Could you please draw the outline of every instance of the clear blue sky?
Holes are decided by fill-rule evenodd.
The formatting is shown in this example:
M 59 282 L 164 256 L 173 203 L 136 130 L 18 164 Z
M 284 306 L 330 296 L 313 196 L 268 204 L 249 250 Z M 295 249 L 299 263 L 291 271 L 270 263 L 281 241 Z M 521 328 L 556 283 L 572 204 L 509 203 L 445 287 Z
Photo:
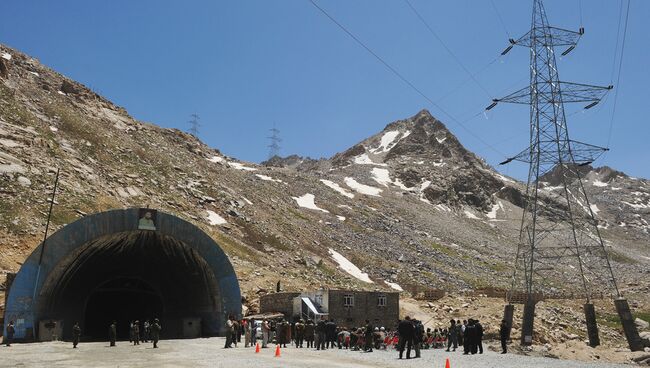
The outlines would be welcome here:
M 305 0 L 182 1 L 144 0 L 133 1 L 43 0 L 1 1 L 0 6 L 0 42 L 32 55 L 58 71 L 89 86 L 126 109 L 137 119 L 187 130 L 190 113 L 201 115 L 201 139 L 211 146 L 239 159 L 257 162 L 266 159 L 269 130 L 275 122 L 283 140 L 281 153 L 326 158 L 381 130 L 388 122 L 411 116 L 425 107 L 442 120 L 464 145 L 494 165 L 505 157 L 490 149 L 413 91 Z M 320 0 L 316 1 L 433 100 L 439 100 L 442 107 L 460 121 L 479 113 L 493 98 L 528 84 L 528 50 L 518 47 L 476 76 L 490 96 L 477 86 L 416 17 L 404 0 Z M 621 81 L 610 145 L 611 151 L 595 165 L 609 165 L 631 175 L 650 178 L 650 129 L 647 116 L 650 53 L 645 23 L 650 15 L 650 1 L 632 0 Z M 507 46 L 508 32 L 515 38 L 529 30 L 532 0 L 493 0 L 505 23 L 505 30 L 489 0 L 410 1 L 470 71 L 480 71 Z M 576 51 L 558 60 L 561 80 L 607 85 L 611 84 L 620 2 L 613 0 L 582 0 L 582 22 L 587 31 Z M 465 126 L 507 156 L 515 154 L 527 146 L 528 112 L 526 106 L 502 104 L 487 114 L 466 122 Z M 613 103 L 613 93 L 602 105 L 582 113 L 582 105 L 568 106 L 571 138 L 606 146 Z M 579 0 L 546 0 L 546 7 L 552 25 L 576 30 L 580 25 Z M 525 174 L 525 166 L 516 164 L 498 170 L 521 179 Z

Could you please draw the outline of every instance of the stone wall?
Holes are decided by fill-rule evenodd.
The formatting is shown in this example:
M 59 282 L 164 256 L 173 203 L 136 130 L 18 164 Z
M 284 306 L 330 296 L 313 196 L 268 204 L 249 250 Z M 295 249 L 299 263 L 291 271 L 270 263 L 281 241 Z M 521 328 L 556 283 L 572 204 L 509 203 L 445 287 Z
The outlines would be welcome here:
M 260 313 L 264 313 L 279 312 L 284 314 L 286 318 L 291 318 L 293 314 L 293 299 L 301 295 L 301 293 L 295 292 L 281 292 L 279 293 L 273 293 L 264 295 L 260 297 Z
M 395 292 L 377 292 L 334 290 L 329 290 L 329 312 L 330 318 L 334 318 L 338 326 L 355 327 L 359 327 L 365 325 L 365 320 L 368 318 L 375 327 L 395 328 L 399 315 L 399 293 Z M 354 299 L 354 306 L 345 306 L 344 301 L 345 295 L 352 295 Z M 379 296 L 385 296 L 386 300 L 385 306 L 379 306 Z

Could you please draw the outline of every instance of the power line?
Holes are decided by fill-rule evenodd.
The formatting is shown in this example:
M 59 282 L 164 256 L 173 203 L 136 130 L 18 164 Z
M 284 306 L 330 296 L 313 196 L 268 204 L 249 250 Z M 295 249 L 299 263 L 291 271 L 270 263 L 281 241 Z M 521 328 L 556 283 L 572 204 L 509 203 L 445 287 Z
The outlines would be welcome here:
M 440 111 L 469 134 L 487 147 L 489 148 L 503 157 L 507 156 L 488 143 L 468 128 L 420 90 L 393 67 L 366 45 L 357 37 L 331 15 L 312 0 L 309 0 L 311 4 L 323 14 L 343 31 L 358 44 L 374 57 L 390 71 L 423 98 Z
M 461 68 L 465 71 L 478 87 L 482 89 L 491 100 L 492 96 L 487 90 L 474 76 L 465 66 L 461 61 L 455 54 L 446 44 L 442 39 L 433 29 L 423 17 L 411 3 L 409 0 L 404 0 L 405 2 L 415 14 L 418 18 L 425 26 L 428 30 L 440 43 Z
M 494 10 L 499 20 L 501 25 L 509 38 L 511 38 L 511 36 L 507 28 L 503 19 L 500 14 L 500 13 L 493 0 L 490 0 L 492 7 Z
M 620 90 L 620 81 L 623 62 L 624 51 L 625 47 L 627 31 L 628 22 L 630 6 L 630 0 L 628 0 L 624 24 L 624 29 L 619 62 L 619 66 L 616 83 L 616 88 L 614 92 L 614 99 L 612 112 L 608 134 L 607 144 L 606 147 L 609 148 L 612 133 L 614 118 L 616 110 L 618 94 Z

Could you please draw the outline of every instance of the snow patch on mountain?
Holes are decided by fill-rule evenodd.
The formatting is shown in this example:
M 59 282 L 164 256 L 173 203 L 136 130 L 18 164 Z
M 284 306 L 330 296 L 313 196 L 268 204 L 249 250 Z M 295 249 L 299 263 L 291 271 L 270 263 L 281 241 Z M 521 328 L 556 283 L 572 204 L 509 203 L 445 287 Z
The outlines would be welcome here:
M 497 218 L 497 211 L 499 210 L 504 211 L 504 209 L 503 205 L 501 201 L 497 201 L 497 203 L 493 205 L 493 206 L 490 212 L 487 213 L 486 216 L 491 219 L 494 220 Z
M 466 209 L 465 208 L 464 213 L 467 218 L 479 220 L 479 218 L 470 211 Z
M 347 176 L 344 180 L 347 186 L 359 193 L 371 196 L 380 196 L 382 189 L 362 184 L 358 182 L 353 178 Z
M 329 253 L 331 256 L 337 263 L 341 269 L 349 274 L 354 277 L 364 282 L 369 283 L 374 283 L 369 277 L 367 273 L 363 272 L 355 265 L 341 254 L 329 247 Z
M 4 51 L 1 55 L 2 58 L 6 60 L 11 60 L 12 56 L 11 54 L 5 52 Z
M 206 217 L 209 224 L 214 226 L 215 225 L 220 225 L 227 224 L 227 221 L 222 217 L 215 212 L 211 210 L 207 210 L 207 215 Z
M 602 182 L 597 179 L 595 181 L 594 179 L 593 185 L 597 187 L 606 187 L 609 185 L 606 183 Z
M 338 184 L 326 179 L 321 179 L 320 181 L 325 185 L 339 193 L 344 196 L 348 198 L 354 198 L 354 194 L 348 191 L 342 187 L 338 185 Z
M 402 287 L 399 284 L 388 281 L 384 281 L 385 284 L 389 286 L 395 290 L 400 291 L 404 291 Z
M 318 207 L 315 203 L 315 197 L 314 195 L 310 193 L 306 193 L 306 194 L 300 197 L 291 197 L 297 202 L 298 206 L 305 208 L 325 212 L 323 213 L 328 213 L 330 212 L 326 210 Z
M 228 165 L 233 168 L 238 170 L 247 171 L 254 171 L 258 170 L 256 168 L 248 167 L 240 163 L 236 162 L 228 162 Z
M 376 163 L 371 160 L 367 153 L 364 153 L 360 155 L 355 157 L 353 161 L 355 164 L 368 165 L 387 166 L 387 164 L 383 163 Z
M 255 174 L 255 176 L 262 180 L 267 181 L 282 183 L 284 182 L 281 180 L 272 178 L 272 177 L 260 174 Z

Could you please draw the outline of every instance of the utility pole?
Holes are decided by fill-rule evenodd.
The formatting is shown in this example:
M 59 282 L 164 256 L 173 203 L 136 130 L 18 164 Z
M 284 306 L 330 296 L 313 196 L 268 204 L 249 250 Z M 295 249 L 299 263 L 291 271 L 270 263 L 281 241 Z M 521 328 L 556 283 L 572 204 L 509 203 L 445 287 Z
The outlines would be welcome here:
M 500 102 L 530 105 L 530 140 L 527 149 L 501 163 L 506 164 L 514 160 L 529 164 L 527 186 L 511 288 L 507 296 L 504 318 L 511 328 L 515 301 L 522 296 L 524 305 L 521 345 L 532 345 L 535 305 L 545 294 L 573 288 L 585 298 L 584 310 L 590 346 L 597 346 L 600 342 L 592 298 L 594 291 L 606 289 L 615 295 L 615 305 L 622 322 L 631 350 L 643 350 L 643 346 L 633 321 L 628 304 L 619 291 L 597 222 L 582 180 L 580 168 L 589 165 L 607 149 L 573 140 L 569 136 L 564 104 L 574 102 L 586 104 L 585 109 L 593 108 L 613 88 L 560 81 L 556 62 L 556 48 L 561 48 L 561 55 L 565 56 L 574 49 L 584 33 L 583 27 L 577 32 L 549 26 L 542 0 L 533 0 L 532 22 L 530 31 L 518 39 L 510 39 L 510 45 L 502 52 L 503 56 L 515 46 L 526 46 L 530 52 L 530 85 L 507 96 L 494 100 L 486 110 L 492 109 Z M 542 181 L 550 177 L 554 178 L 556 189 L 543 188 Z
M 199 121 L 200 119 L 199 115 L 195 113 L 194 113 L 190 115 L 191 119 L 187 123 L 191 126 L 189 127 L 188 132 L 198 138 L 199 134 L 199 129 L 201 125 Z
M 281 148 L 280 143 L 282 140 L 279 136 L 280 131 L 275 127 L 275 123 L 274 123 L 272 128 L 268 130 L 271 132 L 271 135 L 267 137 L 269 139 L 270 143 L 267 147 L 269 148 L 269 152 L 268 157 L 270 159 L 276 156 L 278 156 Z

